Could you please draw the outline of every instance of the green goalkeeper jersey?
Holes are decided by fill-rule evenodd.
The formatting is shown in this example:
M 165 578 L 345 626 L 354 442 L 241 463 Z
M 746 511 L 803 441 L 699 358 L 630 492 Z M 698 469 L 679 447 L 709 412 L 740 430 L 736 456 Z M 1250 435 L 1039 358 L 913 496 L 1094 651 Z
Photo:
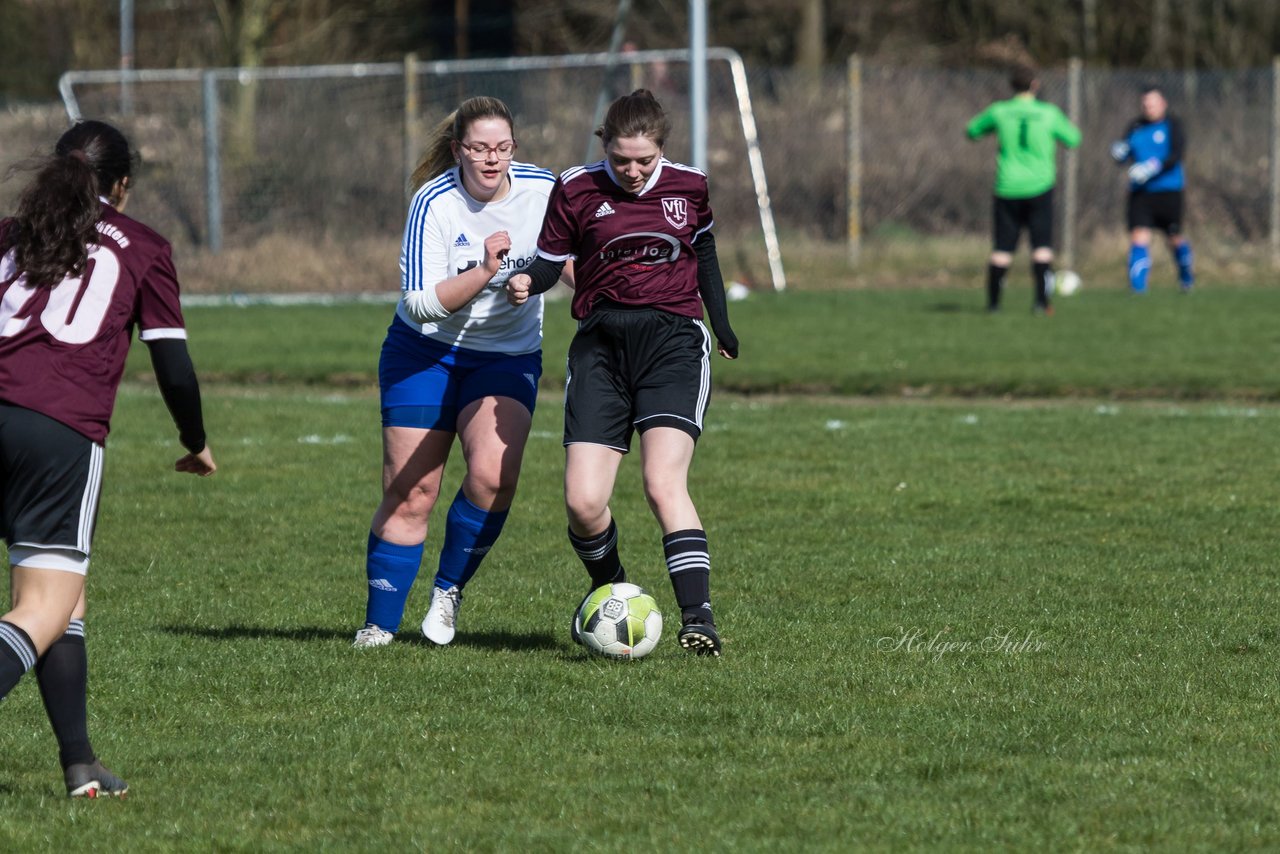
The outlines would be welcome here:
M 1081 133 L 1057 106 L 1040 101 L 1029 95 L 1019 95 L 1007 100 L 995 102 L 971 120 L 967 127 L 967 135 L 972 140 L 995 131 L 999 146 L 994 193 L 997 197 L 1019 199 L 1037 196 L 1053 188 L 1056 180 L 1056 142 L 1074 148 L 1081 141 Z

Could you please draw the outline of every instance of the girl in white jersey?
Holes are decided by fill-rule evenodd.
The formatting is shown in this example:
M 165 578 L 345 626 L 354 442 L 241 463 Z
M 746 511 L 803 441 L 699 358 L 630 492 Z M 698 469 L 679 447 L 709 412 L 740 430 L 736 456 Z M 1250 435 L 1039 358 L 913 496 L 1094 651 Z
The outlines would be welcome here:
M 378 647 L 392 641 L 421 562 L 430 514 L 438 498 L 443 471 L 455 438 L 460 440 L 467 472 L 449 508 L 430 608 L 421 626 L 425 636 L 438 645 L 452 641 L 464 588 L 501 532 L 515 491 L 541 373 L 541 300 L 511 307 L 503 289 L 508 278 L 534 261 L 537 235 L 555 177 L 548 171 L 512 160 L 516 149 L 511 112 L 499 99 L 478 97 L 467 100 L 439 125 L 412 179 L 417 189 L 410 205 L 401 252 L 402 296 L 383 345 L 379 368 L 383 432 L 383 497 L 372 519 L 367 548 L 368 595 L 365 624 L 355 635 L 355 647 Z

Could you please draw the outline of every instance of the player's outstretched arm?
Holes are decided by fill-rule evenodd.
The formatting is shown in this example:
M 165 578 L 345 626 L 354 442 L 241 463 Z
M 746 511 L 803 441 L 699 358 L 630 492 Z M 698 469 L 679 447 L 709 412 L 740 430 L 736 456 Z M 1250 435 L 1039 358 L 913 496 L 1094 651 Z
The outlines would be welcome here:
M 975 140 L 995 130 L 995 123 L 990 106 L 987 109 L 972 118 L 966 127 L 966 136 L 971 140 Z

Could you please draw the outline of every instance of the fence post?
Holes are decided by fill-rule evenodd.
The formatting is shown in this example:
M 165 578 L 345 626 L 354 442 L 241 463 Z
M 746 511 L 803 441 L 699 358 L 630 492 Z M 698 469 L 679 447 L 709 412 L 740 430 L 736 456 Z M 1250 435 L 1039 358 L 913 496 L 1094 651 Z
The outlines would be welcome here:
M 419 92 L 417 76 L 417 58 L 415 53 L 410 52 L 404 56 L 404 125 L 403 148 L 403 186 L 407 203 L 410 199 L 414 190 L 411 185 L 412 177 L 421 148 L 419 129 Z
M 222 210 L 220 194 L 220 169 L 217 78 L 213 72 L 206 71 L 202 73 L 202 96 L 204 131 L 204 146 L 206 193 L 206 217 L 207 221 L 206 244 L 210 252 L 219 252 L 222 247 Z
M 1078 190 L 1079 156 L 1078 148 L 1068 149 L 1066 155 L 1064 183 L 1064 206 L 1062 240 L 1062 269 L 1073 270 L 1076 260 L 1076 242 L 1078 226 Z M 1077 127 L 1081 127 L 1082 61 L 1079 57 L 1071 57 L 1068 66 L 1068 117 Z
M 862 79 L 860 55 L 850 54 L 847 63 L 847 101 L 846 105 L 847 157 L 847 189 L 846 196 L 847 218 L 847 241 L 848 263 L 852 266 L 859 264 L 861 245 L 861 201 L 862 179 L 861 144 L 862 129 L 861 121 Z
M 1273 267 L 1280 267 L 1280 56 L 1273 57 L 1272 74 L 1271 135 L 1270 180 L 1269 240 L 1271 253 L 1271 262 Z

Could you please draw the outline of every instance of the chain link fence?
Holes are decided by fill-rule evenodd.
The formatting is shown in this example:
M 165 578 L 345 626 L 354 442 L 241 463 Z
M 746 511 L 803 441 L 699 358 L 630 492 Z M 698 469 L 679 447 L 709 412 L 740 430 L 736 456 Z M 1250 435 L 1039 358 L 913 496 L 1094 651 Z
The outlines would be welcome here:
M 210 141 L 200 73 L 184 81 L 131 83 L 129 115 L 122 114 L 120 83 L 79 83 L 73 93 L 81 114 L 119 123 L 140 147 L 144 165 L 129 211 L 173 239 L 180 261 L 209 269 L 249 265 L 258 246 L 262 265 L 294 256 L 281 246 L 332 256 L 299 284 L 265 266 L 245 289 L 394 290 L 395 262 L 406 203 L 405 180 L 432 126 L 465 97 L 485 93 L 505 99 L 516 115 L 520 158 L 559 171 L 599 155 L 593 105 L 639 86 L 653 88 L 674 122 L 666 152 L 675 160 L 688 160 L 688 63 L 681 61 L 631 63 L 624 59 L 614 70 L 589 67 L 534 71 L 439 71 L 439 64 L 352 66 L 311 75 L 256 79 L 228 74 L 213 82 L 216 134 Z M 987 240 L 996 147 L 990 138 L 969 143 L 963 129 L 973 115 L 1010 92 L 1004 74 L 985 70 L 918 68 L 861 63 L 855 76 L 843 65 L 814 74 L 790 69 L 748 69 L 748 82 L 783 258 L 826 245 L 842 258 L 853 221 L 863 247 L 862 268 L 876 263 L 876 246 L 953 239 Z M 1074 162 L 1060 158 L 1058 229 L 1069 230 L 1081 264 L 1115 251 L 1104 241 L 1123 234 L 1125 173 L 1110 161 L 1108 148 L 1137 114 L 1142 85 L 1159 83 L 1187 129 L 1187 228 L 1201 253 L 1274 252 L 1278 204 L 1273 159 L 1277 121 L 1276 69 L 1160 73 L 1082 68 L 1044 71 L 1040 96 L 1072 112 L 1085 137 Z M 723 62 L 708 66 L 708 156 L 718 231 L 731 248 L 725 273 L 752 271 L 761 283 L 768 280 L 757 198 L 733 82 Z M 49 145 L 67 120 L 35 109 L 0 115 L 0 167 Z M 222 253 L 210 254 L 209 144 L 217 149 Z M 341 265 L 344 248 L 360 241 L 371 248 L 351 268 Z M 0 185 L 0 202 L 10 209 L 19 179 Z M 383 253 L 388 260 L 374 272 L 359 268 Z M 1064 190 L 1068 173 L 1074 177 L 1074 206 Z

